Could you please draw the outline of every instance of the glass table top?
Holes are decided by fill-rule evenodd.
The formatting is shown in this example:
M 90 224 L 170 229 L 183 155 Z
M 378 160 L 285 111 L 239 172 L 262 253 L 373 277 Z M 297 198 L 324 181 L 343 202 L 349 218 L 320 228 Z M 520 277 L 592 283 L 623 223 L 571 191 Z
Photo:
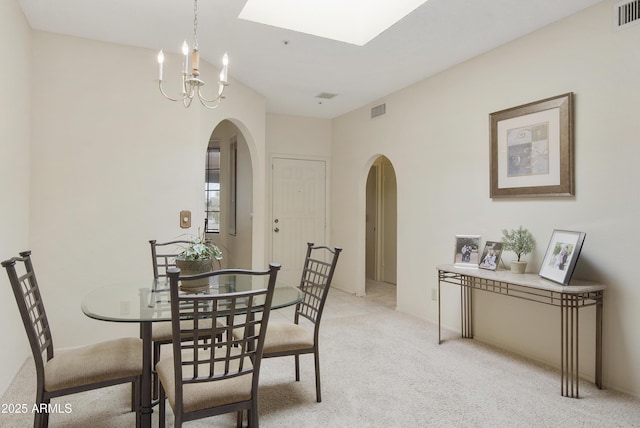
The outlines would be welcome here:
M 100 287 L 87 293 L 82 300 L 82 311 L 89 317 L 101 320 L 118 322 L 163 321 L 171 321 L 170 296 L 168 278 L 160 278 L 156 280 L 149 280 L 147 284 L 143 282 Z M 221 275 L 210 278 L 209 288 L 201 293 L 228 293 L 266 288 L 268 276 L 232 275 Z M 302 300 L 302 294 L 298 288 L 277 280 L 272 303 L 272 310 L 296 304 Z

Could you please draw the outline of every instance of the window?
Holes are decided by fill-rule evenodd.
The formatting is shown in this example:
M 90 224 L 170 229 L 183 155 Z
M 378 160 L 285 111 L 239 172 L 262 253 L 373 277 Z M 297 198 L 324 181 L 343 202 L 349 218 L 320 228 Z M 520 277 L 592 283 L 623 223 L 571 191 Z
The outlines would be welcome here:
M 205 184 L 206 230 L 207 233 L 220 233 L 220 148 L 209 148 L 207 151 L 205 178 Z

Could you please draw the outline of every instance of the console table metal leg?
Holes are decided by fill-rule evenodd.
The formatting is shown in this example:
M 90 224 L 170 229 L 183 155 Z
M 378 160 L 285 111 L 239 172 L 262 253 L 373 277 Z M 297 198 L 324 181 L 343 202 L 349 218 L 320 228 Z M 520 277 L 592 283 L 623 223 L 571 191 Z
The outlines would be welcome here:
M 561 395 L 566 397 L 579 398 L 579 375 L 578 341 L 579 335 L 578 298 L 575 294 L 562 294 L 561 299 Z
M 603 299 L 602 293 L 599 293 L 596 306 L 596 340 L 595 347 L 596 345 L 595 366 L 595 383 L 598 388 L 602 390 L 602 349 L 603 319 Z
M 470 278 L 464 277 L 463 280 L 463 286 L 461 286 L 461 332 L 463 338 L 473 338 L 472 308 L 472 301 L 473 291 L 468 282 L 474 280 Z
M 442 340 L 441 339 L 441 282 L 439 277 L 438 284 L 438 293 L 437 297 L 438 303 L 438 344 L 441 344 Z

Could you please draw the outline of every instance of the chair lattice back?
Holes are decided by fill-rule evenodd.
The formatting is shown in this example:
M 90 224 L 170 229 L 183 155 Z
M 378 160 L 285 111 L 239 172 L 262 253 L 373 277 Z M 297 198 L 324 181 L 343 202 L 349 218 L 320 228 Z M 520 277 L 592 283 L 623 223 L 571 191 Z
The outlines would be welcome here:
M 331 248 L 327 246 L 316 246 L 312 243 L 308 243 L 301 281 L 299 287 L 303 294 L 303 299 L 296 307 L 295 318 L 295 322 L 299 323 L 299 317 L 303 317 L 307 319 L 318 326 L 330 287 L 339 255 L 342 250 L 341 248 Z
M 6 269 L 16 300 L 18 307 L 30 344 L 36 365 L 36 369 L 40 372 L 44 367 L 43 354 L 46 350 L 46 361 L 50 360 L 54 355 L 53 342 L 49 324 L 38 284 L 30 257 L 31 251 L 19 252 L 20 257 L 16 257 L 2 262 L 2 266 Z M 16 264 L 22 265 L 20 271 L 25 273 L 19 273 Z
M 163 277 L 167 277 L 167 271 L 168 269 L 176 266 L 175 259 L 178 254 L 182 252 L 184 248 L 183 248 L 193 243 L 186 240 L 179 240 L 162 243 L 159 243 L 155 240 L 150 240 L 151 251 L 154 277 L 156 279 Z
M 253 374 L 252 380 L 255 392 L 257 389 L 257 381 L 265 336 L 279 265 L 271 264 L 268 270 L 256 271 L 233 269 L 220 270 L 191 276 L 179 276 L 180 271 L 176 268 L 169 268 L 168 273 L 170 283 L 173 339 L 174 366 L 177 403 L 182 400 L 182 384 L 213 382 L 240 376 Z M 180 281 L 184 279 L 196 279 L 218 275 L 245 275 L 264 278 L 264 288 L 220 294 L 186 294 L 179 291 Z M 206 326 L 202 319 L 224 317 L 226 324 L 221 326 L 214 322 Z M 193 324 L 180 323 L 180 319 L 193 319 Z M 214 346 L 205 340 L 218 336 Z M 234 332 L 243 331 L 242 337 L 234 337 Z M 176 340 L 179 334 L 180 340 Z

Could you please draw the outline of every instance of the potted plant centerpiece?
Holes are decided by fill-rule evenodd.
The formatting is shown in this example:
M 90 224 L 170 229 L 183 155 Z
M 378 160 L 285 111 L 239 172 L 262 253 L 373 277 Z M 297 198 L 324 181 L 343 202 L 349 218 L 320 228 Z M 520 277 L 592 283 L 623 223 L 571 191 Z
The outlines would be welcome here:
M 521 259 L 521 257 L 532 252 L 536 244 L 535 240 L 531 233 L 526 229 L 521 226 L 518 229 L 502 230 L 503 236 L 502 241 L 504 246 L 503 249 L 511 251 L 515 253 L 517 257 L 517 260 L 513 260 L 510 266 L 512 272 L 521 274 L 525 272 L 526 268 L 527 262 Z
M 221 267 L 222 253 L 219 247 L 207 239 L 204 233 L 202 233 L 192 239 L 192 243 L 185 247 L 183 251 L 176 256 L 176 265 L 181 271 L 180 275 L 194 275 L 211 271 Z M 182 281 L 182 288 L 195 289 L 208 288 L 208 277 L 200 280 Z

